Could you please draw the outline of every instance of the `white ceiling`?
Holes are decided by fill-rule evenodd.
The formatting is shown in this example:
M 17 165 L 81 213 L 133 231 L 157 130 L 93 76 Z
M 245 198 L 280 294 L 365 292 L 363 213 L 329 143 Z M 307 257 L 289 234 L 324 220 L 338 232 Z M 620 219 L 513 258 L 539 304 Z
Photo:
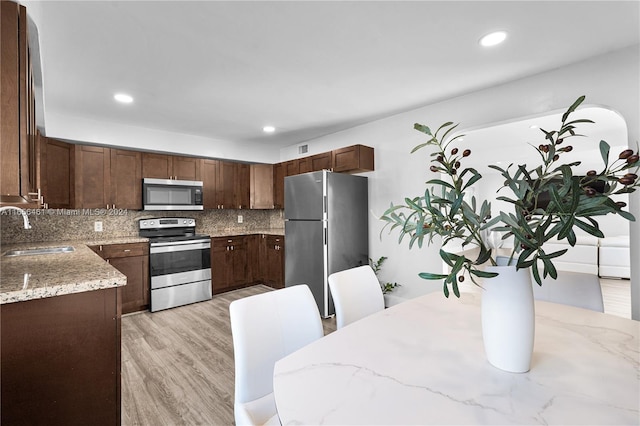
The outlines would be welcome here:
M 38 28 L 43 78 L 45 122 L 50 111 L 57 117 L 79 117 L 188 134 L 220 140 L 283 147 L 417 107 L 548 70 L 640 43 L 639 1 L 378 1 L 374 2 L 238 1 L 22 1 Z M 483 35 L 498 28 L 510 32 L 506 43 L 491 49 L 481 48 L 476 41 Z M 124 105 L 112 101 L 114 92 L 127 92 L 135 98 L 134 104 Z M 268 123 L 279 129 L 269 136 L 260 130 Z

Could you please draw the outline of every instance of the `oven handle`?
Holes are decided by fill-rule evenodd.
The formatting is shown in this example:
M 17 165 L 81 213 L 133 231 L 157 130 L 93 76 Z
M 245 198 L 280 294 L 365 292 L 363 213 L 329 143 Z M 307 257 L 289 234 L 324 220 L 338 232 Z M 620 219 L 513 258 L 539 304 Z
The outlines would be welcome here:
M 161 246 L 151 245 L 150 250 L 150 254 L 173 252 L 195 250 L 206 249 L 210 249 L 210 242 L 202 242 L 200 243 L 191 243 L 187 244 L 183 243 L 158 243 L 163 245 Z

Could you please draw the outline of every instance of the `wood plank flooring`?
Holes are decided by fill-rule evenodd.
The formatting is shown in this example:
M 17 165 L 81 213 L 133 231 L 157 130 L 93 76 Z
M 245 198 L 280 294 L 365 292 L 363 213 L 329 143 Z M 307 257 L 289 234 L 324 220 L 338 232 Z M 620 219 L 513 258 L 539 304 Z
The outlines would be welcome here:
M 268 287 L 259 285 L 217 295 L 209 301 L 154 313 L 146 312 L 128 315 L 122 318 L 122 425 L 232 425 L 234 421 L 233 413 L 234 371 L 233 348 L 230 328 L 228 306 L 233 300 L 272 290 Z M 630 318 L 629 280 L 601 279 L 606 313 Z M 335 318 L 323 320 L 326 335 L 335 330 Z
M 233 300 L 273 290 L 266 286 L 258 285 L 214 296 L 213 300 L 154 313 L 146 312 L 123 316 L 122 321 L 122 425 L 232 425 L 234 421 L 233 410 L 234 372 L 233 348 L 228 307 Z M 335 319 L 323 320 L 326 334 L 335 330 Z

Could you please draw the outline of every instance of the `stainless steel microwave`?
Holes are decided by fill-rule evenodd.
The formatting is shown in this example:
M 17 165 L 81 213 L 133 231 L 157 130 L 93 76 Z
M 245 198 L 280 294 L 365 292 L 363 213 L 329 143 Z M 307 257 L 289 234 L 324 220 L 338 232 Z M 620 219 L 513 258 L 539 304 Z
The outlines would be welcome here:
M 166 179 L 143 178 L 143 210 L 203 210 L 203 181 L 174 180 Z

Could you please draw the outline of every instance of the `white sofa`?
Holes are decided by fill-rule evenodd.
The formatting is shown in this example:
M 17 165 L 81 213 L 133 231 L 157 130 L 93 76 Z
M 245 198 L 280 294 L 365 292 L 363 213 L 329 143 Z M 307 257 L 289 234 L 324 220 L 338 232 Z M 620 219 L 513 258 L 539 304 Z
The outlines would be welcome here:
M 588 235 L 578 235 L 576 239 L 576 245 L 572 246 L 565 240 L 561 241 L 553 240 L 548 241 L 543 247 L 546 253 L 552 253 L 566 248 L 568 251 L 560 257 L 553 259 L 554 266 L 560 271 L 576 272 L 597 275 L 599 275 L 599 267 L 598 254 L 599 238 Z
M 630 241 L 628 236 L 614 236 L 599 239 L 599 276 L 630 279 Z

